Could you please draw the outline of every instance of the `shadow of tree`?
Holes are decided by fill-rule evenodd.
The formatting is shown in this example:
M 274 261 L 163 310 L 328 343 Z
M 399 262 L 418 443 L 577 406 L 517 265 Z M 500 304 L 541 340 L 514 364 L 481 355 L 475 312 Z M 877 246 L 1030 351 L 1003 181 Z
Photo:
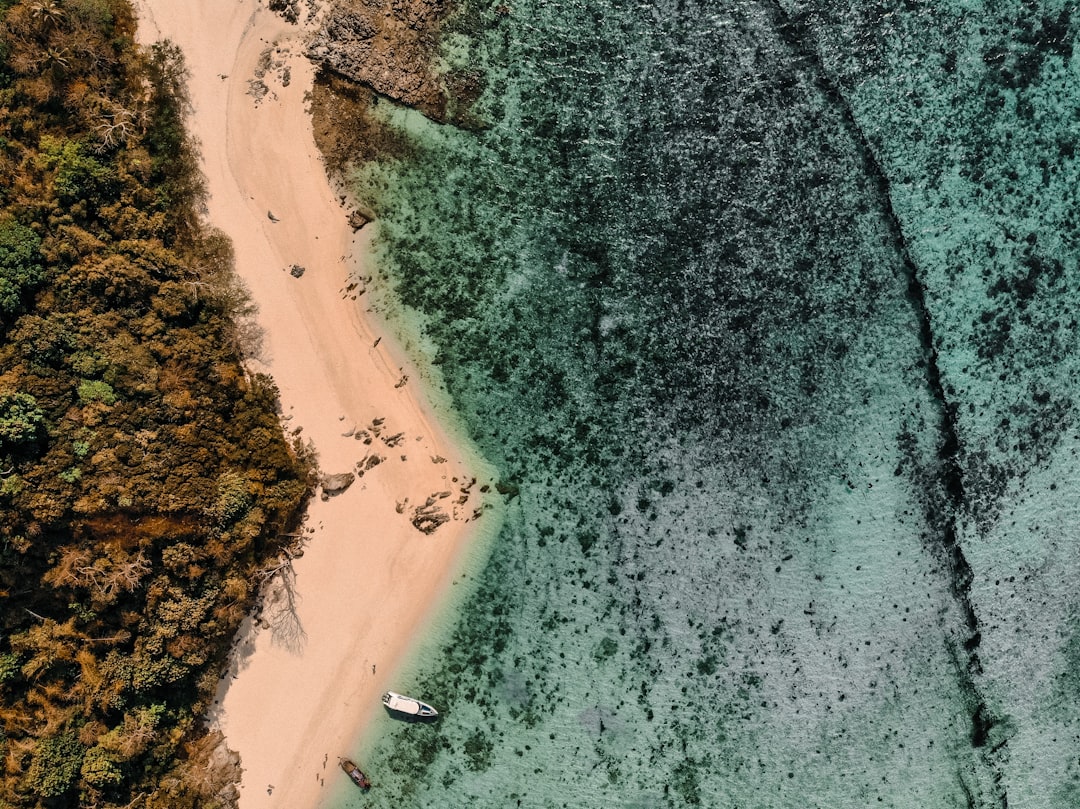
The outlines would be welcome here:
M 296 576 L 291 557 L 269 573 L 263 597 L 262 618 L 264 625 L 269 629 L 273 643 L 282 647 L 293 654 L 302 654 L 308 636 L 296 612 L 300 599 L 295 586 Z

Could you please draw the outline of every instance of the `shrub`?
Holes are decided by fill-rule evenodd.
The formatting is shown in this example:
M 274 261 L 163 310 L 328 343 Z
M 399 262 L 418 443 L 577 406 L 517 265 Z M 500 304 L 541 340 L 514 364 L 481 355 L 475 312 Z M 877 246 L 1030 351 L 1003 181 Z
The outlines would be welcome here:
M 37 439 L 40 430 L 45 421 L 45 417 L 35 398 L 29 394 L 18 392 L 1 392 L 0 397 L 0 443 L 9 448 L 29 443 Z
M 218 480 L 218 495 L 217 500 L 212 510 L 213 515 L 223 526 L 235 522 L 245 515 L 251 506 L 252 500 L 246 477 L 234 471 L 222 473 Z
M 86 749 L 79 742 L 74 732 L 70 731 L 61 735 L 43 738 L 35 746 L 30 766 L 26 775 L 26 788 L 43 798 L 57 798 L 64 795 L 71 790 L 80 771 Z
M 94 402 L 101 402 L 106 405 L 110 405 L 114 404 L 116 400 L 116 395 L 112 387 L 104 381 L 96 380 L 84 380 L 78 386 L 77 393 L 79 398 L 82 403 L 87 404 Z
M 19 673 L 21 666 L 19 655 L 11 653 L 0 654 L 0 683 L 3 683 L 14 678 Z
M 96 746 L 87 751 L 81 766 L 81 774 L 86 783 L 97 788 L 103 788 L 115 786 L 121 783 L 123 779 L 122 772 L 113 760 L 109 752 L 100 746 Z
M 55 171 L 55 188 L 57 196 L 63 203 L 71 203 L 81 199 L 90 199 L 100 203 L 100 192 L 106 188 L 113 178 L 112 171 L 84 152 L 81 144 L 75 141 L 61 139 L 46 135 L 41 138 L 41 156 L 38 160 L 42 167 Z

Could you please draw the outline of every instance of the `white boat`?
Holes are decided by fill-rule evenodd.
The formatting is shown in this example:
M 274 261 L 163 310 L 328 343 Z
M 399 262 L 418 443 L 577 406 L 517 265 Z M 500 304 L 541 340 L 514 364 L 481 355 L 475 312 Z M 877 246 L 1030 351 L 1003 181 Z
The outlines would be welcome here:
M 433 718 L 438 716 L 438 712 L 431 706 L 419 700 L 393 692 L 389 691 L 382 695 L 382 702 L 388 710 L 395 713 L 423 718 Z

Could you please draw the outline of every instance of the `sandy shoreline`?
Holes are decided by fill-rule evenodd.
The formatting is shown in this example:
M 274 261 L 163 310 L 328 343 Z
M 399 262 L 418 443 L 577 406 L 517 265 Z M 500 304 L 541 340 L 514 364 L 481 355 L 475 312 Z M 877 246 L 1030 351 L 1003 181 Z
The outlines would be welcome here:
M 360 317 L 360 305 L 346 287 L 360 268 L 369 228 L 355 238 L 326 178 L 305 110 L 304 95 L 311 85 L 312 68 L 302 55 L 303 29 L 283 21 L 255 0 L 137 0 L 142 42 L 169 38 L 183 49 L 190 71 L 191 131 L 200 144 L 209 193 L 208 219 L 233 239 L 238 273 L 250 287 L 265 337 L 258 369 L 270 372 L 279 386 L 288 429 L 315 443 L 323 473 L 347 472 L 373 453 L 384 459 L 340 496 L 312 503 L 307 516 L 308 546 L 295 564 L 297 604 L 292 636 L 246 625 L 238 640 L 238 655 L 220 693 L 219 708 L 211 719 L 242 758 L 241 809 L 317 807 L 345 777 L 334 765 L 337 756 L 349 753 L 363 726 L 375 716 L 381 691 L 400 684 L 390 679 L 452 580 L 476 534 L 474 526 L 493 531 L 496 515 L 471 519 L 483 503 L 479 488 L 490 474 L 458 435 L 451 440 L 432 412 L 450 416 L 415 382 L 419 375 L 405 364 L 404 353 L 375 322 Z M 410 523 L 411 510 L 431 498 L 454 518 L 428 537 Z M 263 78 L 268 91 L 257 104 L 248 84 L 269 47 L 271 67 Z M 351 434 L 382 418 L 381 434 L 368 445 Z M 287 271 L 294 263 L 306 269 L 299 279 Z

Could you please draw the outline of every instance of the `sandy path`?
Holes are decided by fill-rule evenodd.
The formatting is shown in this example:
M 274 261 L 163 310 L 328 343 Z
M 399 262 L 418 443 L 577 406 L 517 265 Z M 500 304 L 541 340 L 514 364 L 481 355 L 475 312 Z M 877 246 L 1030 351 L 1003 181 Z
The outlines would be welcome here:
M 431 416 L 434 407 L 389 335 L 375 347 L 378 325 L 360 318 L 358 303 L 342 292 L 365 244 L 355 239 L 326 179 L 304 109 L 304 94 L 311 86 L 312 68 L 301 55 L 303 33 L 254 0 L 137 0 L 143 42 L 169 37 L 183 49 L 191 72 L 192 132 L 200 143 L 209 190 L 209 219 L 234 241 L 238 272 L 249 285 L 265 332 L 264 365 L 278 383 L 289 431 L 302 426 L 302 436 L 313 441 L 325 474 L 350 470 L 366 455 L 376 452 L 386 459 L 339 497 L 313 503 L 306 520 L 312 531 L 306 553 L 296 563 L 297 616 L 304 633 L 291 645 L 267 629 L 242 632 L 238 647 L 242 655 L 222 689 L 215 721 L 242 758 L 241 808 L 284 807 L 307 809 L 341 787 L 344 776 L 334 765 L 338 755 L 348 754 L 363 725 L 380 709 L 378 699 L 414 637 L 431 614 L 474 534 L 470 517 L 481 504 L 478 482 L 464 504 L 456 504 L 462 484 L 480 473 L 480 465 L 459 440 L 451 442 Z M 437 502 L 456 518 L 426 537 L 409 524 L 410 508 L 445 490 L 453 494 Z M 258 104 L 248 91 L 261 55 L 269 46 L 292 73 L 287 87 L 274 70 L 264 77 L 270 92 Z M 402 444 L 390 448 L 377 437 L 370 446 L 342 434 L 385 417 L 384 436 L 403 432 Z M 301 279 L 286 271 L 294 263 L 307 268 Z M 394 506 L 408 498 L 409 505 L 401 515 Z M 404 373 L 414 381 L 397 387 Z

